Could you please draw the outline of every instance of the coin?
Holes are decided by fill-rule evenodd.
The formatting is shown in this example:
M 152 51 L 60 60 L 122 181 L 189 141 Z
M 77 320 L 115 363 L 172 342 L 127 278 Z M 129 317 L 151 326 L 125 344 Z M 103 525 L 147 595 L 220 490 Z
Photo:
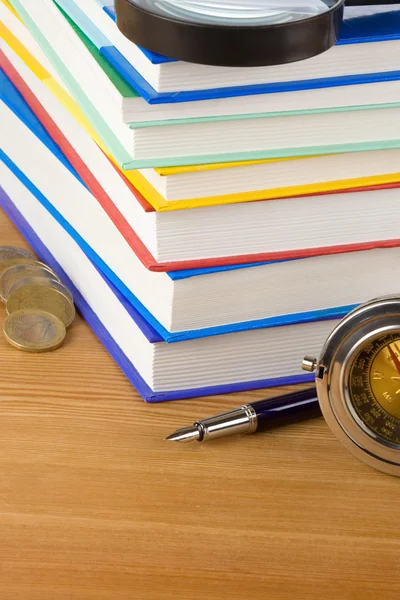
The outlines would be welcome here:
M 9 259 L 0 263 L 0 277 L 4 271 L 12 266 L 19 265 L 37 265 L 46 266 L 45 264 L 33 258 L 24 258 L 18 257 L 20 258 Z
M 15 247 L 5 246 L 0 246 L 0 264 L 9 260 L 21 258 L 35 259 L 36 257 L 30 252 L 26 250 L 20 249 Z
M 45 352 L 54 350 L 63 344 L 66 334 L 66 329 L 64 324 L 53 315 L 41 310 L 33 309 L 24 309 L 9 315 L 4 324 L 4 333 L 5 337 L 9 343 L 20 350 L 31 352 Z
M 22 309 L 38 309 L 49 313 L 57 317 L 67 327 L 71 324 L 75 316 L 75 310 L 73 302 L 63 292 L 66 288 L 57 282 L 49 280 L 31 277 L 33 278 L 24 278 L 31 281 L 21 286 L 24 280 L 20 280 L 14 283 L 7 299 L 6 309 L 9 315 Z
M 37 276 L 52 279 L 59 281 L 57 275 L 48 267 L 39 263 L 29 264 L 23 263 L 25 264 L 17 264 L 9 267 L 0 274 L 0 300 L 6 301 L 10 289 L 13 284 L 20 279 L 31 276 Z
M 22 278 L 16 280 L 8 289 L 8 297 L 16 291 L 26 286 L 34 284 L 47 286 L 55 289 L 59 291 L 71 301 L 72 305 L 74 302 L 72 294 L 69 289 L 65 286 L 57 279 L 57 280 L 37 275 L 38 276 L 29 276 Z

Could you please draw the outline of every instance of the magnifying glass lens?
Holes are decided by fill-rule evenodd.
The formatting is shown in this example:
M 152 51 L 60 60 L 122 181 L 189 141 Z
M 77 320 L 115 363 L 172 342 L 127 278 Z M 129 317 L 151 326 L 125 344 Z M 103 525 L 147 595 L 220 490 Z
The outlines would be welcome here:
M 162 16 L 199 24 L 235 26 L 264 26 L 295 22 L 314 17 L 328 11 L 336 4 L 338 0 L 209 0 L 133 0 L 133 3 L 142 8 Z

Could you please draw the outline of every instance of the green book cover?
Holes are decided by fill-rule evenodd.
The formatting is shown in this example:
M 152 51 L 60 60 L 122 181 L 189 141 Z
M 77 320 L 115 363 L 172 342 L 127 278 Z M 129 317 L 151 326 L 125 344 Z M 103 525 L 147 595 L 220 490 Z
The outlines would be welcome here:
M 98 49 L 89 39 L 76 24 L 63 10 L 57 3 L 53 2 L 53 3 L 57 8 L 71 27 L 93 57 L 99 66 L 101 68 L 118 91 L 124 98 L 136 98 L 141 96 L 119 73 L 101 53 Z

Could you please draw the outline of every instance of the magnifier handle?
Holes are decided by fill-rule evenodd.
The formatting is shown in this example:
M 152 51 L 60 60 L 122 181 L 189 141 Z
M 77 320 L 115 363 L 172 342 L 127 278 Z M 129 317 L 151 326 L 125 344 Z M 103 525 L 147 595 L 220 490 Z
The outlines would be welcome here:
M 300 422 L 306 420 L 317 418 L 322 416 L 317 395 L 316 387 L 311 388 L 280 396 L 272 399 L 268 399 L 253 403 L 248 405 L 255 413 L 257 420 L 257 425 L 256 432 L 264 431 L 275 428 Z

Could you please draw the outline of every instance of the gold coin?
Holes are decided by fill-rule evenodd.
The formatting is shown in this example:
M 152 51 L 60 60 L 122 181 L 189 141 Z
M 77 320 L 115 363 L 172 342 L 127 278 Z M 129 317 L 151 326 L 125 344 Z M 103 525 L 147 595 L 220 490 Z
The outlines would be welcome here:
M 9 267 L 0 274 L 0 300 L 6 301 L 11 287 L 15 282 L 25 277 L 32 276 L 38 276 L 59 281 L 57 275 L 48 267 L 39 263 L 35 264 L 25 264 L 17 264 Z
M 4 333 L 5 337 L 10 344 L 20 350 L 28 352 L 45 352 L 54 350 L 63 344 L 66 334 L 66 329 L 64 324 L 53 315 L 41 310 L 33 309 L 24 309 L 9 315 L 4 324 Z
M 33 275 L 18 279 L 14 282 L 12 284 L 8 289 L 7 299 L 12 294 L 23 287 L 34 284 L 47 286 L 56 289 L 69 299 L 72 304 L 74 303 L 72 294 L 69 289 L 65 286 L 58 280 L 37 275 L 38 276 Z
M 30 252 L 26 250 L 20 249 L 15 247 L 5 246 L 0 246 L 0 264 L 1 264 L 9 260 L 26 258 L 29 259 L 35 259 L 36 257 Z
M 54 281 L 45 279 L 40 282 L 31 281 L 39 278 L 25 278 L 31 280 L 27 285 L 21 285 L 23 279 L 15 282 L 8 297 L 6 306 L 8 315 L 23 309 L 35 309 L 42 310 L 51 314 L 58 318 L 67 327 L 71 324 L 75 316 L 75 310 L 73 302 L 61 291 L 66 287 Z M 16 289 L 17 285 L 21 286 Z
M 5 260 L 7 261 L 0 262 L 0 276 L 1 276 L 3 272 L 12 266 L 19 265 L 40 265 L 45 267 L 47 266 L 43 263 L 33 258 L 24 258 L 18 257 L 20 258 L 16 258 Z

